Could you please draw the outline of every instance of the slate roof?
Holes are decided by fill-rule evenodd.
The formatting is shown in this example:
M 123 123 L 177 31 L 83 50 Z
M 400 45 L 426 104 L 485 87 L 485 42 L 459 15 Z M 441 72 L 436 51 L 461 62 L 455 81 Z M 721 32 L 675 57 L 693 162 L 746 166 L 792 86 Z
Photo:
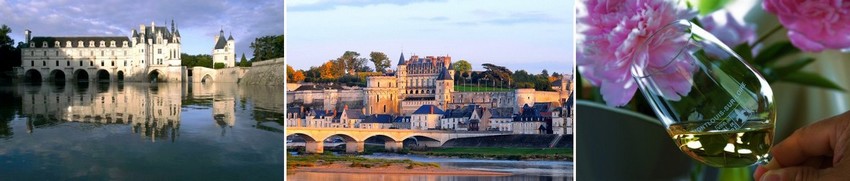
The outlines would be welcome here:
M 404 101 L 418 101 L 427 100 L 425 101 L 430 100 L 435 100 L 435 98 L 433 97 L 408 97 L 403 100 Z
M 134 38 L 139 42 L 143 42 L 147 43 L 147 39 L 151 39 L 152 40 L 154 44 L 162 43 L 163 42 L 159 42 L 157 38 L 156 39 L 158 33 L 162 33 L 162 36 L 163 40 L 170 40 L 175 36 L 179 37 L 179 34 L 171 34 L 173 33 L 167 29 L 169 28 L 162 26 L 157 26 L 153 27 L 149 26 L 145 26 L 144 30 L 144 34 L 140 34 L 136 35 L 134 34 L 133 38 Z
M 122 46 L 124 41 L 128 42 L 128 46 L 132 46 L 129 37 L 113 36 L 80 36 L 78 37 L 33 37 L 30 41 L 35 47 L 46 48 L 52 48 L 65 47 L 67 41 L 71 41 L 72 47 L 77 48 L 88 47 L 90 41 L 95 41 L 95 47 L 100 47 L 100 40 L 105 42 L 104 46 L 107 47 L 111 46 L 111 41 L 115 41 L 117 47 Z M 78 41 L 83 41 L 83 47 L 79 46 Z M 48 47 L 43 47 L 43 42 L 47 42 Z M 60 45 L 58 47 L 54 42 L 59 41 Z
M 491 114 L 491 118 L 509 118 L 513 117 L 513 108 L 507 107 L 509 108 L 491 108 L 490 110 Z
M 360 123 L 392 123 L 393 119 L 393 116 L 388 114 L 376 114 L 369 116 L 364 120 Z
M 215 45 L 215 48 L 213 49 L 224 49 L 225 45 L 226 47 L 227 42 L 224 37 L 223 34 L 223 29 L 220 33 L 219 37 Z
M 415 111 L 411 114 L 444 114 L 445 112 L 436 106 L 432 105 L 422 105 Z M 433 111 L 433 112 L 430 111 L 434 110 Z
M 398 116 L 400 117 L 396 117 L 395 120 L 392 121 L 395 123 L 411 122 L 410 121 L 410 116 Z
M 339 90 L 343 89 L 341 85 L 337 84 L 332 85 L 324 84 L 315 84 L 313 85 L 303 85 L 297 88 L 295 91 L 314 90 L 315 90 L 334 89 Z
M 448 70 L 444 67 L 443 67 L 440 73 L 437 78 L 437 80 L 453 80 L 453 79 Z
M 466 118 L 471 117 L 474 110 L 478 108 L 478 105 L 469 105 L 462 107 L 453 109 L 449 109 L 445 111 L 444 118 Z
M 345 111 L 346 115 L 349 119 L 362 119 L 360 118 L 364 117 L 361 109 L 349 109 Z
M 403 52 L 402 52 L 400 56 L 400 58 L 398 62 L 398 65 L 403 65 L 405 62 Z
M 314 110 L 314 117 L 312 118 L 317 119 L 319 119 L 324 116 L 326 115 L 326 111 L 322 110 Z

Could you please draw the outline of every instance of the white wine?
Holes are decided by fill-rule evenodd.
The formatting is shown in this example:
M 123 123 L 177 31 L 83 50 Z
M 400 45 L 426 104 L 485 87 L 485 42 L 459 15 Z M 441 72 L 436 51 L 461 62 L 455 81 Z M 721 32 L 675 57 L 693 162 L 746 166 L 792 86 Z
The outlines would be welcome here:
M 719 167 L 743 167 L 752 165 L 756 163 L 766 162 L 772 142 L 773 132 L 773 125 L 764 121 L 758 121 L 752 120 L 744 122 L 741 128 L 730 130 L 703 130 L 699 132 L 688 131 L 698 127 L 703 127 L 710 122 L 692 122 L 673 124 L 669 126 L 669 131 L 675 142 L 681 150 L 691 157 L 710 166 Z

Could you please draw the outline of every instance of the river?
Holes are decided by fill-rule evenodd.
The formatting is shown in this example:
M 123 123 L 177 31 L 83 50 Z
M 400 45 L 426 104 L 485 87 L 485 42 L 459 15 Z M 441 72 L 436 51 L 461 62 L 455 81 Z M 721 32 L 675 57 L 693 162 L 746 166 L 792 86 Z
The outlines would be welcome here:
M 284 179 L 283 144 L 283 94 L 280 87 L 253 86 L 241 86 L 236 84 L 134 83 L 69 83 L 63 84 L 44 83 L 40 84 L 22 84 L 0 85 L 0 166 L 0 180 L 279 180 Z
M 410 155 L 388 154 L 375 153 L 375 154 L 362 156 L 368 158 L 397 159 L 408 159 L 421 162 L 431 162 L 440 164 L 441 168 L 453 168 L 485 171 L 506 172 L 514 175 L 508 176 L 462 176 L 428 175 L 390 174 L 360 174 L 338 173 L 324 173 L 300 172 L 287 176 L 287 180 L 293 181 L 310 180 L 336 180 L 359 181 L 375 181 L 384 180 L 388 181 L 397 180 L 436 181 L 442 181 L 446 180 L 455 181 L 500 180 L 539 181 L 548 181 L 573 180 L 573 166 L 572 162 L 564 161 L 528 161 L 506 160 L 490 160 L 474 159 L 452 158 L 442 158 L 428 157 L 417 155 Z

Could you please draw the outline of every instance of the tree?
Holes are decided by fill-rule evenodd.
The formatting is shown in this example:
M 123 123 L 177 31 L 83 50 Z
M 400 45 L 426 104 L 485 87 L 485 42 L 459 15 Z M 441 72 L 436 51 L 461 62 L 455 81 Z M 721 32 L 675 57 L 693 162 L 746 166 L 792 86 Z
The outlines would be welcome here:
M 379 72 L 385 73 L 387 68 L 391 67 L 391 63 L 386 54 L 382 52 L 371 52 L 370 55 L 370 60 L 375 66 L 375 70 Z
M 244 53 L 243 53 L 241 58 L 239 66 L 244 67 L 249 67 L 251 66 L 251 62 L 249 62 L 246 58 Z
M 512 82 L 512 76 L 511 78 L 512 73 L 510 70 L 502 66 L 493 65 L 493 64 L 486 63 L 481 65 L 485 68 L 484 77 L 494 81 L 500 81 L 504 84 L 511 84 Z
M 254 53 L 254 57 L 250 61 L 253 62 L 262 61 L 277 58 L 284 57 L 284 35 L 275 35 L 273 36 L 265 36 L 257 38 L 251 43 L 250 48 L 252 48 Z
M 301 70 L 299 70 L 293 74 L 292 79 L 291 79 L 293 83 L 297 83 L 305 80 L 305 76 L 303 71 Z
M 213 68 L 213 65 L 212 56 L 204 54 L 196 55 L 189 55 L 185 53 L 181 53 L 181 65 L 184 66 L 189 67 L 189 68 L 198 66 L 210 68 Z
M 542 76 L 545 77 L 549 77 L 549 74 L 547 70 L 545 69 L 543 69 L 541 73 Z
M 359 62 L 357 58 L 361 55 L 359 53 L 352 51 L 346 51 L 342 56 L 337 59 L 340 63 L 341 61 L 343 65 L 343 69 L 349 74 L 354 74 L 355 70 L 364 64 L 366 63 L 364 62 Z
M 290 65 L 286 65 L 286 76 L 287 80 L 293 80 L 294 73 L 295 73 L 294 69 Z
M 220 62 L 214 64 L 214 69 L 220 69 L 225 68 L 225 64 Z
M 333 61 L 329 61 L 325 63 L 320 67 L 319 68 L 320 78 L 323 79 L 332 79 L 337 77 L 335 74 L 334 68 L 335 69 L 336 69 L 335 64 Z
M 465 60 L 459 60 L 459 61 L 452 64 L 452 69 L 456 72 L 468 74 L 471 70 L 471 64 Z M 468 78 L 468 75 L 467 76 Z
M 8 71 L 12 70 L 12 67 L 20 66 L 21 62 L 21 58 L 20 47 L 27 46 L 20 42 L 16 48 L 15 41 L 8 35 L 12 33 L 12 29 L 5 25 L 0 26 L 0 61 L 0 71 Z

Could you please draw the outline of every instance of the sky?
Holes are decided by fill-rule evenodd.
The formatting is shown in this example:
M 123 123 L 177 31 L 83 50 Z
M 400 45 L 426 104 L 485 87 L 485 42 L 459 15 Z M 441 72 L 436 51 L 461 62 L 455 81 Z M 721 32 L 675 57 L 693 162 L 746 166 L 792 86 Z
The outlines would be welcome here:
M 28 29 L 32 31 L 34 36 L 130 36 L 133 29 L 138 30 L 140 24 L 148 26 L 153 22 L 158 26 L 166 25 L 170 28 L 171 19 L 175 21 L 182 38 L 182 52 L 193 55 L 198 54 L 211 54 L 214 43 L 214 37 L 223 28 L 227 37 L 231 32 L 236 42 L 236 55 L 241 56 L 243 52 L 249 60 L 253 56 L 250 44 L 256 37 L 284 34 L 284 8 L 282 0 L 247 1 L 171 0 L 120 1 L 86 0 L 0 0 L 0 24 L 7 24 L 13 31 L 10 36 L 17 42 L 24 41 L 24 30 Z
M 574 57 L 574 3 L 569 0 L 523 1 L 519 0 L 505 1 L 475 0 L 416 0 L 406 1 L 384 0 L 358 0 L 336 1 L 314 0 L 287 0 L 286 33 L 287 63 L 298 69 L 308 69 L 312 66 L 319 66 L 322 62 L 340 57 L 347 50 L 356 51 L 363 57 L 368 58 L 371 51 L 386 52 L 394 70 L 402 50 L 406 58 L 413 54 L 424 56 L 450 55 L 453 61 L 466 60 L 473 65 L 473 70 L 483 70 L 481 64 L 490 63 L 506 67 L 511 70 L 522 69 L 535 74 L 545 69 L 550 73 L 554 72 L 563 73 L 573 71 Z M 374 68 L 372 63 L 368 62 L 369 66 Z

